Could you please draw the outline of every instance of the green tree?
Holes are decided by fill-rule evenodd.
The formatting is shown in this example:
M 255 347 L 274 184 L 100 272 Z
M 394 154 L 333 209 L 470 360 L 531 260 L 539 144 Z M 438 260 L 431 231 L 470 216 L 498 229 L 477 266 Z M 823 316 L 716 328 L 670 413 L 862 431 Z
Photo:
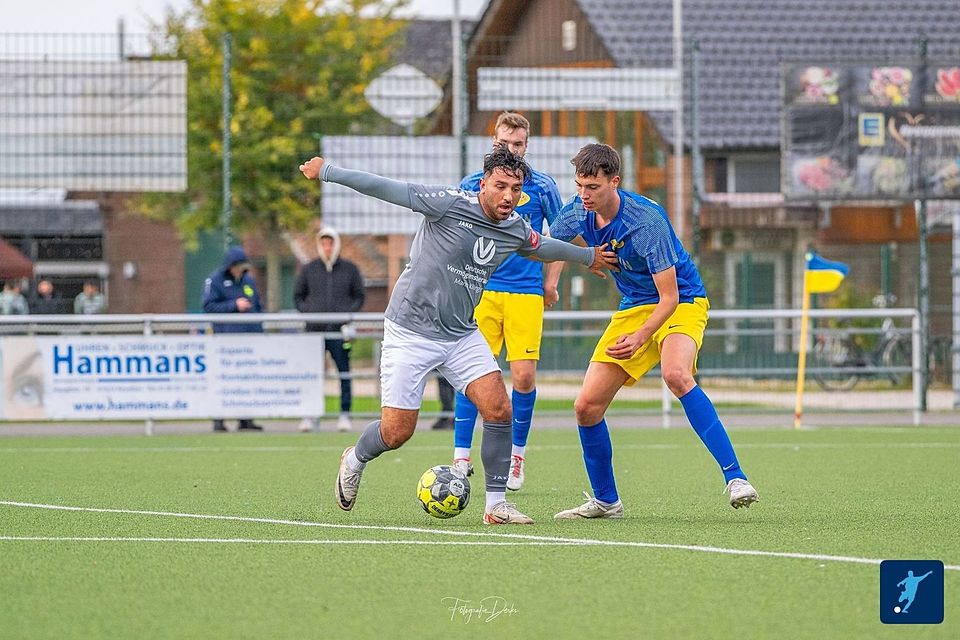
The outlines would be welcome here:
M 280 303 L 280 257 L 286 233 L 305 230 L 318 211 L 319 189 L 303 180 L 296 168 L 301 161 L 317 153 L 317 134 L 342 134 L 360 129 L 377 118 L 363 97 L 364 87 L 385 69 L 397 44 L 397 36 L 405 23 L 391 17 L 407 0 L 196 0 L 181 14 L 171 9 L 162 23 L 153 25 L 159 48 L 188 63 L 188 189 L 185 194 L 150 196 L 144 206 L 151 213 L 174 219 L 182 235 L 189 241 L 201 230 L 219 229 L 222 204 L 222 96 L 223 34 L 232 34 L 231 194 L 233 217 L 232 228 L 236 235 L 257 235 L 264 243 L 267 266 L 267 310 L 276 311 Z

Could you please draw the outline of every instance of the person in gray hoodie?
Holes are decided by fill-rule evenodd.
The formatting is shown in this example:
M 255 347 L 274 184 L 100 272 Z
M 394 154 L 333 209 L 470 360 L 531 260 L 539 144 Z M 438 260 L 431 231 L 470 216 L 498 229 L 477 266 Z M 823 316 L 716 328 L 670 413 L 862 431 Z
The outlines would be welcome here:
M 361 273 L 353 262 L 340 257 L 341 241 L 339 234 L 331 227 L 324 227 L 317 233 L 317 246 L 319 257 L 305 265 L 298 275 L 294 289 L 294 303 L 299 312 L 346 313 L 360 311 L 365 299 L 365 292 Z M 337 424 L 337 431 L 347 431 L 351 430 L 352 389 L 350 367 L 352 328 L 347 322 L 309 323 L 306 330 L 328 333 L 325 339 L 325 350 L 329 353 L 337 368 L 340 379 L 340 413 Z M 315 418 L 304 418 L 300 425 L 300 431 L 316 430 L 319 420 Z

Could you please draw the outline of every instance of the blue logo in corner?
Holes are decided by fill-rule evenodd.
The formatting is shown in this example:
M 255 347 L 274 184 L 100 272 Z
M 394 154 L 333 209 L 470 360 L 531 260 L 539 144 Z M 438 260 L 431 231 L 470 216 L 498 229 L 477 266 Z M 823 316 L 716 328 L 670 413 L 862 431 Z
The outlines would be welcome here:
M 940 624 L 944 617 L 944 566 L 941 561 L 927 560 L 885 560 L 880 563 L 880 619 L 883 624 Z

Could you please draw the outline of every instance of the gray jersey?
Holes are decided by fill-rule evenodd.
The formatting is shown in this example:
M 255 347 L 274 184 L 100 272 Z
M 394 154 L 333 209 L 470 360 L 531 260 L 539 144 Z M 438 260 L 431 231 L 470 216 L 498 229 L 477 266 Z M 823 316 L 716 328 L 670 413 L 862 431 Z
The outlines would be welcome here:
M 499 265 L 515 252 L 523 254 L 535 249 L 542 238 L 516 212 L 497 225 L 483 213 L 476 194 L 446 187 L 409 184 L 408 188 L 412 209 L 424 215 L 424 220 L 414 238 L 409 262 L 397 282 L 385 316 L 400 325 L 421 335 L 447 340 L 457 339 L 476 329 L 474 311 L 489 278 Z
M 409 208 L 424 215 L 424 220 L 414 238 L 410 260 L 398 280 L 385 313 L 386 318 L 419 335 L 444 340 L 457 340 L 477 329 L 473 313 L 491 273 L 514 252 L 526 257 L 535 256 L 546 261 L 559 260 L 577 261 L 588 266 L 594 261 L 594 250 L 543 237 L 515 212 L 498 224 L 483 214 L 477 194 L 443 186 L 430 186 L 402 182 L 360 171 L 344 169 L 325 163 L 319 179 L 345 185 L 367 195 Z

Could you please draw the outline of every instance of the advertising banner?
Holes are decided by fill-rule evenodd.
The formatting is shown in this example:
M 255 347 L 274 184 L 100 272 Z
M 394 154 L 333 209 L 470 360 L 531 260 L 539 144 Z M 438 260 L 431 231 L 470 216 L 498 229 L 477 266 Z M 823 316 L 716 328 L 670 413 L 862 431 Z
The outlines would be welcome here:
M 0 337 L 0 419 L 30 421 L 59 420 L 293 417 L 321 416 L 324 408 L 323 383 L 324 349 L 322 336 L 315 334 L 263 335 L 225 334 L 219 335 L 143 336 L 26 336 Z
M 784 136 L 783 189 L 789 199 L 869 199 L 960 198 L 960 64 L 931 64 L 923 65 L 798 65 L 785 68 L 784 95 Z

